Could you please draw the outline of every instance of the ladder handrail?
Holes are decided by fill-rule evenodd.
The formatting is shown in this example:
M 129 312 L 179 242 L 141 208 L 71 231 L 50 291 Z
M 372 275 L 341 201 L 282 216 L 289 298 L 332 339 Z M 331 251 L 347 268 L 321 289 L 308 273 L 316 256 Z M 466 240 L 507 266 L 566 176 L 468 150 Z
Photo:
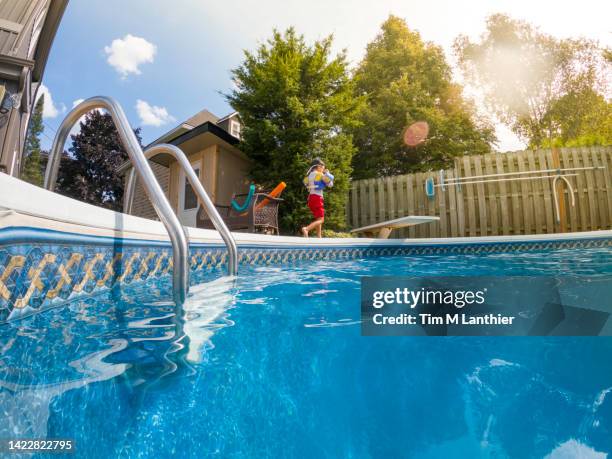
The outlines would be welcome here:
M 85 100 L 73 108 L 66 116 L 57 130 L 49 156 L 45 174 L 44 186 L 47 190 L 54 191 L 63 148 L 70 131 L 74 125 L 83 115 L 92 110 L 101 108 L 109 112 L 117 129 L 122 143 L 135 169 L 138 171 L 146 192 L 158 216 L 164 225 L 171 241 L 173 252 L 173 299 L 178 304 L 184 304 L 189 288 L 189 247 L 186 233 L 158 182 L 146 158 L 122 108 L 113 98 L 102 96 L 97 96 Z
M 160 154 L 168 154 L 176 160 L 179 166 L 184 172 L 187 178 L 212 222 L 224 241 L 228 251 L 228 261 L 227 268 L 229 276 L 233 276 L 237 274 L 238 261 L 237 246 L 234 238 L 214 205 L 196 174 L 187 157 L 183 151 L 175 145 L 169 144 L 157 144 L 144 151 L 144 157 L 148 160 Z M 136 177 L 136 173 L 135 168 L 132 168 L 128 177 L 127 183 L 124 195 L 124 213 L 128 214 L 131 213 L 135 191 Z

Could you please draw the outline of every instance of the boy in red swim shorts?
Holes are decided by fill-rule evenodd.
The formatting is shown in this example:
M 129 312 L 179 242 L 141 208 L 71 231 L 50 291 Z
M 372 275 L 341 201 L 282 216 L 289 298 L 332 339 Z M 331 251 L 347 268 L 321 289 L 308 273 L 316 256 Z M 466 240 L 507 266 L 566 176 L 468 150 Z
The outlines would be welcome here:
M 320 239 L 322 235 L 322 228 L 324 221 L 325 212 L 324 207 L 323 190 L 327 187 L 333 187 L 334 176 L 326 169 L 323 161 L 319 158 L 315 158 L 304 179 L 304 183 L 309 192 L 307 204 L 313 215 L 314 221 L 302 228 L 303 237 L 309 237 L 309 232 L 316 229 L 317 235 Z

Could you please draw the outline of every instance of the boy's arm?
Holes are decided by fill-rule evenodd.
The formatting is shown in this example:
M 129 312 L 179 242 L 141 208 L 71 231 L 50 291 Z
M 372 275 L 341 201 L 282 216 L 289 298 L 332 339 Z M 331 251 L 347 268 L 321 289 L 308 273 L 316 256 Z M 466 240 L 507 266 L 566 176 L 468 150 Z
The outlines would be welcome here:
M 328 171 L 324 173 L 322 179 L 326 187 L 332 187 L 333 185 L 334 176 Z

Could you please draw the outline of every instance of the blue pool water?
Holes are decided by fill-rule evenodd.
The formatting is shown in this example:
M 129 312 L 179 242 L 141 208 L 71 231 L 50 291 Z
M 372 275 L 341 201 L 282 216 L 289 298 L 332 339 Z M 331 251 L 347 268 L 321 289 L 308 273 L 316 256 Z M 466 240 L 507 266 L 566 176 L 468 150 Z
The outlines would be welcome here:
M 331 262 L 308 262 L 290 267 L 241 267 L 240 277 L 233 283 L 209 273 L 194 286 L 181 320 L 169 299 L 168 284 L 119 289 L 0 327 L 0 438 L 74 438 L 78 457 L 223 457 L 436 458 L 459 457 L 601 457 L 612 452 L 612 338 L 477 338 L 361 337 L 359 322 L 360 275 L 549 275 L 588 276 L 580 297 L 594 291 L 593 301 L 611 302 L 612 250 L 608 248 L 510 254 L 400 257 Z

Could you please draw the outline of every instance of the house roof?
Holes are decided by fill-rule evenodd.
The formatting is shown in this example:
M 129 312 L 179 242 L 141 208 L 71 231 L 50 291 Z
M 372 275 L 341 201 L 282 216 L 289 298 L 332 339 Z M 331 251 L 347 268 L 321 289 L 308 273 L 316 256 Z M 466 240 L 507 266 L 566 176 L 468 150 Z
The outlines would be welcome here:
M 146 146 L 145 148 L 161 143 L 167 143 L 187 132 L 203 125 L 208 122 L 215 126 L 224 121 L 238 114 L 236 112 L 232 112 L 221 119 L 206 109 L 203 109 L 180 124 L 167 132 Z
M 51 2 L 40 0 L 9 0 L 0 2 L 0 60 L 4 67 L 14 65 L 32 68 L 32 79 L 34 83 L 40 82 L 54 37 L 67 4 L 69 0 L 58 0 Z M 38 29 L 39 21 L 42 21 L 42 28 Z M 3 78 L 11 77 L 3 74 Z M 19 78 L 21 67 L 17 74 Z M 7 69 L 1 69 L 6 73 Z
M 211 122 L 208 121 L 186 132 L 180 134 L 173 138 L 166 141 L 166 142 L 177 146 L 195 137 L 208 132 L 212 134 L 231 145 L 236 145 L 239 143 L 239 139 L 230 134 L 226 130 Z
M 196 127 L 208 121 L 215 123 L 222 121 L 217 116 L 205 109 L 190 117 L 187 121 L 183 123 L 195 127 Z
M 160 143 L 165 143 L 179 135 L 192 129 L 206 122 L 218 123 L 219 119 L 218 117 L 207 110 L 205 108 L 177 126 L 167 132 L 146 146 L 148 147 Z
M 217 123 L 220 123 L 224 121 L 233 117 L 239 116 L 239 113 L 236 111 L 235 111 L 231 113 L 218 120 Z

